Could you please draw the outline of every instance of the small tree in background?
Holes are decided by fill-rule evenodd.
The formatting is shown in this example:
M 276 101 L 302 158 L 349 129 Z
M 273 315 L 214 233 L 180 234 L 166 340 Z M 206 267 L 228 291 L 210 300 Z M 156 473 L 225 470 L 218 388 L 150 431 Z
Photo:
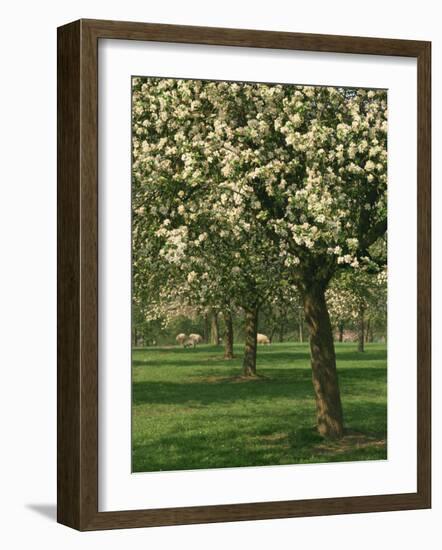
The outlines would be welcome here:
M 335 324 L 341 331 L 343 326 L 350 323 L 356 325 L 357 333 L 358 351 L 363 353 L 365 343 L 369 338 L 370 324 L 373 331 L 373 325 L 379 324 L 379 315 L 384 319 L 386 315 L 387 297 L 387 280 L 386 269 L 375 273 L 365 270 L 345 271 L 334 279 L 327 292 L 327 302 L 331 317 Z

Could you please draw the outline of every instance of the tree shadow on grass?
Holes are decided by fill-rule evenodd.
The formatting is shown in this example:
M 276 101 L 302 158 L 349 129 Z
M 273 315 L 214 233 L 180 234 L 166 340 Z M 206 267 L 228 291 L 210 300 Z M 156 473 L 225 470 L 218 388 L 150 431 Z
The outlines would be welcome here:
M 387 361 L 387 351 L 384 349 L 368 349 L 363 352 L 359 352 L 356 350 L 352 351 L 344 350 L 337 348 L 336 351 L 336 355 L 337 363 L 345 361 L 359 362 L 376 361 Z
M 210 380 L 197 381 L 190 383 L 178 383 L 166 381 L 133 381 L 133 405 L 150 404 L 184 404 L 190 402 L 205 405 L 234 402 L 240 400 L 249 400 L 291 398 L 304 399 L 313 397 L 313 392 L 310 373 L 304 369 L 293 373 L 288 384 L 286 379 L 253 379 L 239 383 L 232 377 Z
M 205 345 L 194 348 L 184 349 L 178 346 L 165 348 L 156 347 L 148 348 L 136 348 L 132 354 L 132 365 L 135 367 L 146 366 L 161 366 L 165 365 L 176 366 L 197 366 L 205 363 L 210 364 L 214 362 L 218 362 L 228 364 L 232 362 L 224 360 L 224 348 L 221 346 L 211 346 Z M 293 351 L 285 349 L 284 351 L 277 351 L 270 346 L 258 346 L 258 362 L 285 363 L 292 363 L 298 361 L 310 361 L 310 357 L 308 349 L 300 349 L 296 346 L 293 346 Z M 236 345 L 234 350 L 235 356 L 234 361 L 242 362 L 243 354 L 243 345 Z
M 331 440 L 324 438 L 317 432 L 316 428 L 309 427 L 305 427 L 290 433 L 289 438 L 290 448 L 293 455 L 297 457 L 300 462 L 306 463 L 314 462 L 318 463 L 327 462 L 336 462 L 370 460 L 382 460 L 387 458 L 386 433 L 355 430 L 347 428 L 343 437 L 337 440 Z M 371 407 L 377 407 L 373 403 Z
M 173 437 L 164 437 L 155 446 L 143 445 L 136 447 L 133 454 L 134 472 L 189 470 L 269 465 L 278 464 L 278 453 L 269 451 L 267 447 L 253 446 L 248 447 L 239 439 L 230 437 L 226 440 L 226 444 L 215 444 L 204 435 L 182 435 L 179 440 Z
M 143 443 L 134 445 L 133 452 L 134 471 L 164 471 L 215 468 L 339 462 L 386 459 L 386 433 L 348 428 L 343 439 L 335 441 L 323 438 L 312 425 L 312 417 L 308 414 L 299 417 L 295 414 L 271 416 L 263 415 L 257 418 L 257 424 L 248 424 L 248 414 L 235 414 L 235 424 L 229 422 L 228 414 L 224 419 L 225 423 L 213 422 L 207 420 L 197 427 L 204 427 L 204 431 L 170 431 L 146 444 L 146 436 L 142 438 Z M 378 416 L 382 414 L 382 405 L 368 402 L 364 404 Z M 365 414 L 365 406 L 358 415 Z M 297 425 L 297 429 L 292 429 L 292 425 Z
M 190 401 L 206 405 L 231 402 L 243 399 L 270 399 L 274 398 L 301 399 L 314 398 L 310 369 L 305 368 L 295 369 L 286 369 L 264 368 L 259 371 L 266 377 L 259 379 L 253 379 L 240 384 L 230 374 L 224 378 L 217 373 L 216 377 L 211 376 L 210 372 L 194 375 L 195 381 L 191 382 L 153 381 L 134 381 L 132 387 L 133 405 L 150 404 L 184 404 Z M 384 369 L 379 369 L 355 367 L 346 369 L 340 375 L 342 386 L 343 399 L 356 390 L 363 392 L 366 385 L 375 386 L 379 384 L 385 384 L 386 377 Z
M 386 402 L 379 402 L 363 400 L 356 402 L 349 400 L 343 404 L 345 422 L 347 430 L 353 432 L 369 434 L 377 438 L 386 438 L 387 430 L 387 406 Z
M 265 349 L 262 351 L 258 348 L 257 356 L 257 360 L 264 362 L 291 364 L 298 361 L 302 361 L 309 365 L 310 363 L 310 353 L 307 351 L 283 351 L 285 352 L 274 351 L 270 352 Z
M 225 360 L 222 350 L 217 350 L 212 354 L 207 353 L 203 354 L 197 348 L 180 353 L 165 351 L 160 352 L 162 353 L 151 354 L 146 358 L 132 357 L 132 367 L 160 367 L 164 366 L 181 368 L 192 367 L 213 366 L 214 364 L 226 366 L 231 366 L 235 364 L 242 365 L 242 353 L 236 353 L 233 360 Z M 273 364 L 287 364 L 289 369 L 295 363 L 301 361 L 306 362 L 306 367 L 309 366 L 309 354 L 301 352 L 278 352 L 268 353 L 258 350 L 257 363 L 257 368 L 264 367 Z
M 161 367 L 184 368 L 203 367 L 224 366 L 228 367 L 233 365 L 235 361 L 223 359 L 223 355 L 206 358 L 196 359 L 195 356 L 182 357 L 179 362 L 177 361 L 171 361 L 171 358 L 166 356 L 155 359 L 132 359 L 132 367 Z
M 146 348 L 148 353 L 147 357 L 140 353 L 132 354 L 132 364 L 133 368 L 146 367 L 169 367 L 182 368 L 223 366 L 227 367 L 236 366 L 241 367 L 242 361 L 242 350 L 235 351 L 235 357 L 232 361 L 224 359 L 222 348 L 212 347 L 199 348 L 184 350 L 180 348 L 163 349 L 159 348 Z M 308 350 L 278 351 L 272 350 L 267 346 L 263 346 L 258 349 L 257 362 L 257 368 L 273 368 L 273 365 L 286 365 L 286 369 L 292 369 L 301 364 L 309 369 L 310 363 L 310 354 Z M 386 350 L 372 350 L 361 353 L 356 351 L 337 351 L 337 367 L 344 371 L 348 370 L 346 364 L 350 362 L 359 364 L 358 370 L 366 368 L 366 363 L 372 363 L 371 368 L 384 368 L 387 360 Z
M 198 354 L 223 353 L 223 345 L 218 346 L 203 344 L 204 345 L 199 345 L 194 348 L 192 347 L 185 348 L 177 345 L 173 346 L 156 346 L 140 348 L 132 348 L 132 353 L 135 354 L 146 353 L 155 355 L 160 354 L 174 355 L 191 354 Z
M 242 412 L 213 419 L 205 417 L 196 425 L 190 424 L 186 430 L 170 430 L 149 442 L 145 435 L 141 436 L 139 445 L 135 442 L 133 449 L 133 462 L 135 471 L 148 471 L 213 468 L 268 465 L 293 462 L 290 455 L 287 433 L 290 423 L 302 421 L 293 414 L 285 414 L 267 415 L 263 412 L 252 415 Z M 285 457 L 281 463 L 281 456 Z
M 387 371 L 385 367 L 374 368 L 370 366 L 371 367 L 354 367 L 338 369 L 338 376 L 341 387 L 341 391 L 346 388 L 348 390 L 356 390 L 359 388 L 363 392 L 367 387 L 367 385 L 376 384 L 381 384 L 386 387 L 387 377 Z

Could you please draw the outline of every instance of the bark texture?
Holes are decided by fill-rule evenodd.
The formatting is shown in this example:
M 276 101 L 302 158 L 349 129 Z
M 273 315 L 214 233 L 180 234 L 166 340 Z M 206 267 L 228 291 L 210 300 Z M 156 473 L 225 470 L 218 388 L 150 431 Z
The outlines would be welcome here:
M 223 314 L 225 327 L 224 348 L 224 359 L 230 360 L 234 358 L 233 349 L 234 336 L 233 331 L 233 324 L 232 315 L 230 311 L 224 311 Z
M 218 346 L 220 342 L 219 331 L 218 314 L 216 311 L 212 311 L 211 314 L 211 344 Z
M 256 363 L 257 341 L 258 311 L 257 307 L 245 311 L 245 343 L 243 365 L 243 372 L 245 376 L 252 376 L 256 375 Z
M 341 402 L 332 330 L 325 298 L 325 289 L 320 286 L 306 289 L 303 298 L 305 315 L 310 335 L 312 377 L 316 400 L 317 418 L 317 428 L 320 434 L 328 438 L 336 439 L 342 437 L 344 432 L 342 406 Z
M 204 339 L 206 343 L 209 343 L 210 331 L 209 315 L 206 312 L 204 315 Z

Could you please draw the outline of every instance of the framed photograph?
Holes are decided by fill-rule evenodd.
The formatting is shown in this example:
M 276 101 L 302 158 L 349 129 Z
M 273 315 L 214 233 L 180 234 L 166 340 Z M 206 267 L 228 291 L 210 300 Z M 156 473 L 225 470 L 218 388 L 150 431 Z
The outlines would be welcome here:
M 91 20 L 80 20 L 58 28 L 58 522 L 80 530 L 91 530 L 429 508 L 431 504 L 430 345 L 430 90 L 431 46 L 430 42 Z

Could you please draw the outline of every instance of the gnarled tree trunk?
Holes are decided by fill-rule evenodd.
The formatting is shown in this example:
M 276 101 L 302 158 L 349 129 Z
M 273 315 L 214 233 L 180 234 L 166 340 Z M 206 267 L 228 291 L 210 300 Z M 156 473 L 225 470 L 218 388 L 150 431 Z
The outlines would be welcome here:
M 245 376 L 252 376 L 256 375 L 256 363 L 257 341 L 258 313 L 258 308 L 253 308 L 245 310 L 245 343 L 243 365 L 243 372 Z
M 344 435 L 342 406 L 341 402 L 332 330 L 325 298 L 325 289 L 317 285 L 304 290 L 303 297 L 305 317 L 309 328 L 311 355 L 312 377 L 316 400 L 317 418 L 317 429 L 320 434 L 329 438 L 339 438 Z
M 212 310 L 211 315 L 211 343 L 214 345 L 218 346 L 220 342 L 219 331 L 218 317 L 218 313 L 216 311 Z
M 225 325 L 224 350 L 224 359 L 230 360 L 234 358 L 233 349 L 233 341 L 234 337 L 233 332 L 233 323 L 232 316 L 231 312 L 228 310 L 223 312 L 224 321 Z

